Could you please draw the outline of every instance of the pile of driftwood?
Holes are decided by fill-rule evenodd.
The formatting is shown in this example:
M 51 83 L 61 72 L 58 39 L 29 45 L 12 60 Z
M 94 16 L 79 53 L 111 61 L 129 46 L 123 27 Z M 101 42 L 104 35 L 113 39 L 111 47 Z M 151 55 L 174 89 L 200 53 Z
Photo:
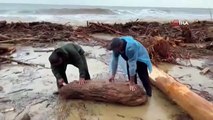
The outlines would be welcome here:
M 148 50 L 153 61 L 160 61 L 175 62 L 175 58 L 183 56 L 189 58 L 188 54 L 186 55 L 181 55 L 188 53 L 185 51 L 180 51 L 180 47 L 181 43 L 193 43 L 208 42 L 212 42 L 212 32 L 213 28 L 209 27 L 213 25 L 213 22 L 204 21 L 191 23 L 187 26 L 174 27 L 169 23 L 148 22 L 138 21 L 127 22 L 126 24 L 112 24 L 96 23 L 88 22 L 86 26 L 80 26 L 75 29 L 71 26 L 47 22 L 36 22 L 24 23 L 20 22 L 14 23 L 8 23 L 5 21 L 0 21 L 0 44 L 6 44 L 10 43 L 14 44 L 30 44 L 34 42 L 51 43 L 57 41 L 79 41 L 87 44 L 88 45 L 98 45 L 107 46 L 109 42 L 103 39 L 97 38 L 92 36 L 91 34 L 96 33 L 105 33 L 122 36 L 123 35 L 128 35 L 132 36 L 137 40 L 144 44 Z M 208 44 L 208 47 L 206 44 L 205 48 L 212 49 L 212 44 Z M 0 52 L 3 50 L 0 46 Z
M 169 23 L 149 22 L 138 21 L 134 21 L 132 22 L 128 22 L 125 24 L 116 24 L 118 23 L 113 24 L 95 23 L 89 22 L 86 27 L 80 27 L 79 26 L 78 31 L 85 31 L 91 33 L 98 33 L 96 32 L 102 33 L 106 33 L 124 35 L 131 35 L 135 37 L 146 36 L 160 36 L 165 37 L 178 38 L 183 40 L 183 42 L 201 42 L 208 38 L 207 34 L 208 28 L 209 27 L 213 25 L 213 22 L 209 22 L 205 21 L 199 22 L 201 21 L 190 23 L 189 26 L 185 26 L 175 27 L 173 26 Z
M 15 47 L 8 44 L 0 44 L 0 62 L 3 62 L 5 59 L 4 60 L 2 56 L 8 56 L 15 52 L 16 50 L 16 48 Z

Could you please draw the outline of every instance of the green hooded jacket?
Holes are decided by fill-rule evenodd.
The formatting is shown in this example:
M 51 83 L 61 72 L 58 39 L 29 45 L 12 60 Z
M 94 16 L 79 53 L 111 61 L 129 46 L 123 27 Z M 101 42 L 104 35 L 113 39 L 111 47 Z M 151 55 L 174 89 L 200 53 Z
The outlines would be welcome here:
M 60 48 L 59 49 L 62 54 L 63 52 L 64 57 L 63 58 L 63 63 L 61 65 L 57 66 L 55 66 L 51 65 L 51 68 L 53 73 L 57 80 L 62 78 L 61 73 L 64 73 L 66 70 L 66 68 L 68 64 L 72 64 L 73 65 L 79 69 L 79 74 L 81 78 L 85 78 L 86 71 L 87 69 L 87 65 L 84 55 L 85 52 L 84 51 L 80 46 L 73 43 L 70 43 L 65 45 Z M 56 55 L 57 57 L 56 49 L 50 56 L 49 59 L 50 62 L 51 60 L 51 56 L 52 56 Z

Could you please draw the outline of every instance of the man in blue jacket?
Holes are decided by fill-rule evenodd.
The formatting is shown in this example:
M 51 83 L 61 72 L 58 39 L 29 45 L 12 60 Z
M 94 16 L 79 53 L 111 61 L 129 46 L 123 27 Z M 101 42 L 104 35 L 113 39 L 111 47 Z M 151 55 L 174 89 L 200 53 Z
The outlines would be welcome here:
M 127 65 L 127 70 L 128 78 L 130 82 L 129 87 L 131 91 L 135 91 L 136 90 L 137 78 L 137 72 L 141 80 L 148 96 L 152 96 L 152 90 L 149 78 L 148 71 L 148 69 L 150 73 L 152 70 L 152 66 L 150 58 L 146 49 L 143 45 L 130 36 L 123 36 L 125 37 L 116 38 L 112 39 L 112 41 L 108 49 L 113 51 L 112 61 L 111 66 L 112 71 L 112 75 L 109 81 L 112 82 L 114 81 L 115 75 L 117 71 L 118 61 L 120 54 L 125 61 L 126 61 Z

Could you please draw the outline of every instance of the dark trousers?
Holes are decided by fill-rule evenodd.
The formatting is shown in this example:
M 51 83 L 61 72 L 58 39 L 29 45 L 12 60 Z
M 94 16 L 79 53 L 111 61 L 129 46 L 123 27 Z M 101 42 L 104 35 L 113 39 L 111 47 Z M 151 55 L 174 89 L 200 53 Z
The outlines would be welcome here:
M 137 61 L 137 68 L 136 72 L 137 72 L 142 83 L 146 91 L 146 93 L 148 96 L 152 96 L 152 90 L 150 81 L 148 73 L 147 66 L 145 63 Z M 129 67 L 128 62 L 127 64 L 127 71 L 128 77 L 130 80 Z M 137 73 L 135 76 L 135 80 L 134 81 L 136 85 L 137 83 Z
M 90 80 L 91 79 L 90 76 L 87 64 L 86 59 L 84 55 L 81 55 L 82 60 L 85 66 L 85 74 L 86 72 L 85 80 Z

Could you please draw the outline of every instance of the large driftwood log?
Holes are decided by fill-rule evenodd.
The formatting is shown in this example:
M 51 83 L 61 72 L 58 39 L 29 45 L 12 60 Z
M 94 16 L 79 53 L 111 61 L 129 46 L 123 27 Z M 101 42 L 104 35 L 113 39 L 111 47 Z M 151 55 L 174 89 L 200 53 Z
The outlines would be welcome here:
M 188 88 L 187 87 L 176 80 L 175 79 L 164 72 L 158 69 L 157 67 L 153 66 L 153 71 L 150 76 L 151 80 L 152 83 L 170 98 L 180 106 L 193 117 L 194 120 L 213 120 L 213 104 L 210 102 L 209 102 L 195 93 L 193 92 Z
M 91 100 L 107 102 L 112 103 L 117 103 L 130 106 L 135 106 L 144 104 L 147 100 L 147 98 L 144 91 L 138 86 L 137 85 L 138 89 L 137 90 L 133 92 L 129 90 L 129 85 L 128 87 L 127 83 L 121 82 L 109 83 L 108 81 L 94 80 L 90 80 L 92 81 L 87 81 L 87 83 L 81 86 L 79 85 L 77 81 L 72 82 L 67 85 L 63 87 L 59 90 L 59 93 L 62 98 L 69 99 L 80 99 Z

